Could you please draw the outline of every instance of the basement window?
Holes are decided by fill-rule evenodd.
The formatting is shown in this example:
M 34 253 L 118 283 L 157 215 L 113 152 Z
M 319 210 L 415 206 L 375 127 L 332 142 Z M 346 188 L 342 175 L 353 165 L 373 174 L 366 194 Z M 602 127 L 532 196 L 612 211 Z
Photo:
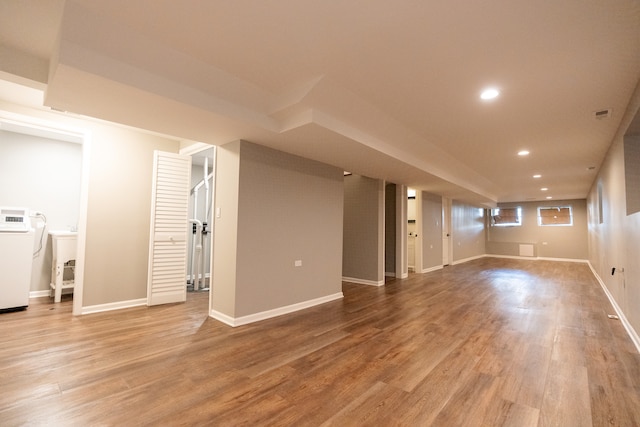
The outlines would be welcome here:
M 541 226 L 573 226 L 572 210 L 570 206 L 565 206 L 559 207 L 538 207 L 538 224 Z
M 495 208 L 491 210 L 491 226 L 522 226 L 522 211 L 521 207 L 515 207 L 513 208 Z

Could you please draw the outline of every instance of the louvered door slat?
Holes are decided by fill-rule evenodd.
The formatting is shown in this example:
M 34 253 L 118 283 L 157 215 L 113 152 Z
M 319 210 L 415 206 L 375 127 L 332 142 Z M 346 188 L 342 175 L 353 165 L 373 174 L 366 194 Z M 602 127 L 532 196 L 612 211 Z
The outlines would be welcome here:
M 186 301 L 186 284 L 188 213 L 191 157 L 156 151 L 154 155 L 154 176 L 150 238 L 150 254 L 148 280 L 148 305 L 153 305 Z

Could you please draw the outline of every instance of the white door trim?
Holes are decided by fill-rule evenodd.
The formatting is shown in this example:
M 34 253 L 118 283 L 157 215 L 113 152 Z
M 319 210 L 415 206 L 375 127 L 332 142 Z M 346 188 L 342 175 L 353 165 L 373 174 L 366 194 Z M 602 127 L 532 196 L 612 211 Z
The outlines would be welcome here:
M 82 311 L 85 259 L 86 237 L 88 203 L 91 133 L 89 129 L 70 127 L 59 123 L 4 111 L 0 111 L 0 129 L 10 129 L 16 132 L 46 137 L 52 139 L 82 144 L 82 160 L 78 224 L 77 229 L 77 250 L 75 266 L 73 306 L 73 315 L 82 315 Z

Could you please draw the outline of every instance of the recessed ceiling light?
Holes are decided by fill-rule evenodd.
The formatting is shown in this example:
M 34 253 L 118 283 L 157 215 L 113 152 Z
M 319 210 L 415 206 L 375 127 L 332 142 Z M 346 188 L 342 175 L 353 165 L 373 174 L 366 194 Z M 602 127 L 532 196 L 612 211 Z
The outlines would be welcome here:
M 533 175 L 533 178 L 537 179 L 542 177 L 541 176 L 540 174 L 539 174 L 535 174 L 537 175 Z
M 482 100 L 489 100 L 494 99 L 498 97 L 500 93 L 497 89 L 493 88 L 488 88 L 484 90 L 483 90 L 480 96 Z
M 518 155 L 521 156 L 526 156 L 530 154 L 530 152 L 526 150 L 522 150 L 518 152 Z
M 547 196 L 546 199 L 551 199 L 554 197 L 550 196 Z
M 548 191 L 548 188 L 547 187 L 543 187 L 542 189 L 541 187 L 541 191 Z

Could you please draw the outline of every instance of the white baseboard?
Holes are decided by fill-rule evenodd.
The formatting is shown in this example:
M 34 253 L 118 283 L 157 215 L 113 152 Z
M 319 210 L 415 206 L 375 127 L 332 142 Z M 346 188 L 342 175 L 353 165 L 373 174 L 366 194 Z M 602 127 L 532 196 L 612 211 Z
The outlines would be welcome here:
M 213 318 L 233 327 L 244 325 L 279 316 L 308 308 L 328 302 L 343 298 L 343 293 L 339 292 L 334 294 L 282 307 L 240 317 L 234 318 L 225 314 L 212 309 L 208 315 Z
M 454 261 L 453 260 L 452 265 L 455 265 L 464 263 L 478 259 L 485 257 L 484 253 L 483 255 L 480 255 Z
M 409 277 L 408 276 L 408 271 L 407 273 L 397 274 L 393 272 L 385 272 L 385 277 L 397 278 L 401 279 Z M 345 278 L 343 278 L 343 281 L 346 281 Z
M 48 290 L 39 290 L 37 291 L 30 291 L 29 296 L 29 298 L 34 298 L 49 297 L 50 295 L 50 291 Z M 64 290 L 63 288 L 63 292 L 64 294 Z
M 346 277 L 342 276 L 342 281 L 347 282 L 372 286 L 383 286 L 384 284 L 384 280 L 382 281 L 373 281 L 369 280 Z
M 39 298 L 51 296 L 48 290 L 44 291 L 29 291 L 29 298 Z M 63 288 L 62 292 L 63 294 L 65 290 Z
M 38 290 L 36 291 L 30 291 L 29 296 L 29 298 L 33 298 L 50 297 L 50 290 Z M 73 289 L 68 288 L 66 289 L 62 289 L 62 295 L 71 294 L 73 293 Z
M 640 337 L 632 326 L 627 319 L 622 310 L 618 305 L 613 296 L 610 292 L 601 278 L 588 260 L 587 263 L 595 277 L 599 283 L 601 287 L 607 296 L 617 315 L 635 346 L 640 354 Z
M 142 299 L 131 300 L 97 305 L 91 306 L 82 307 L 81 314 L 89 314 L 108 311 L 147 305 L 147 298 L 140 298 Z
M 511 259 L 526 260 L 539 260 L 548 261 L 565 262 L 588 263 L 588 260 L 582 259 L 557 258 L 551 257 L 529 257 L 525 256 L 505 255 L 489 254 L 485 254 L 484 257 L 501 258 Z
M 499 258 L 509 259 L 526 260 L 537 260 L 537 258 L 535 257 L 529 257 L 513 255 L 505 255 L 489 254 L 485 254 L 484 257 Z
M 554 261 L 559 262 L 565 262 L 584 263 L 588 263 L 588 260 L 584 259 L 577 259 L 563 258 L 543 257 L 537 257 L 538 260 Z
M 440 266 L 436 266 L 428 268 L 422 270 L 421 273 L 428 273 L 430 272 L 439 270 L 444 268 L 444 265 L 438 265 Z

